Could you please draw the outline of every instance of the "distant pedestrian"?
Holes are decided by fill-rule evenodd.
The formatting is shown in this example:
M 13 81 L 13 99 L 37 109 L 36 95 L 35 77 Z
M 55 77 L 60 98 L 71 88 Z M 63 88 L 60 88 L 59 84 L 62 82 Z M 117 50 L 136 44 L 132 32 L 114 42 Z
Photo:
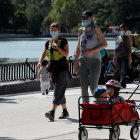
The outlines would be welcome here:
M 75 52 L 74 50 L 73 55 L 75 58 Z
M 49 61 L 45 60 L 42 62 L 42 67 L 41 67 L 37 76 L 37 80 L 38 82 L 40 77 L 40 84 L 42 95 L 45 95 L 45 92 L 47 95 L 50 87 L 50 80 L 49 76 L 50 78 L 50 73 L 47 73 L 47 70 L 48 66 L 47 68 L 48 62 Z
M 126 88 L 126 71 L 128 67 L 130 67 L 131 62 L 132 64 L 131 48 L 129 37 L 126 35 L 125 34 L 126 30 L 127 32 L 127 27 L 125 23 L 124 23 L 120 25 L 118 31 L 120 35 L 118 36 L 117 37 L 116 43 L 115 46 L 115 51 L 113 59 L 113 63 L 116 64 L 117 64 L 119 71 L 120 79 L 120 83 L 122 87 L 122 88 Z

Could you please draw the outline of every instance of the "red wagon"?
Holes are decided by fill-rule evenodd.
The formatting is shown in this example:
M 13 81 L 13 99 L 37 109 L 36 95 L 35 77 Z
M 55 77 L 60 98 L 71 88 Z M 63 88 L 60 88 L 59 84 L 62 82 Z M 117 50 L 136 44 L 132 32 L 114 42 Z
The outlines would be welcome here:
M 110 99 L 111 104 L 107 105 L 97 104 L 80 103 L 80 101 L 83 96 L 82 96 L 80 97 L 78 101 L 79 107 L 79 140 L 87 140 L 88 138 L 88 133 L 86 129 L 87 128 L 94 128 L 101 127 L 104 129 L 108 129 L 110 130 L 109 139 L 112 140 L 118 140 L 120 135 L 120 129 L 119 125 L 126 125 L 132 124 L 132 126 L 130 132 L 131 139 L 136 140 L 138 139 L 139 135 L 139 127 L 138 127 L 140 123 L 139 119 L 139 115 L 137 111 L 137 110 L 139 106 L 137 106 L 136 107 L 135 102 L 140 102 L 139 100 L 135 101 L 130 99 L 137 89 L 138 89 L 139 85 L 138 85 L 134 92 L 133 92 L 129 98 L 125 103 L 117 104 L 113 104 L 111 100 Z M 94 97 L 92 96 L 84 96 L 85 97 Z

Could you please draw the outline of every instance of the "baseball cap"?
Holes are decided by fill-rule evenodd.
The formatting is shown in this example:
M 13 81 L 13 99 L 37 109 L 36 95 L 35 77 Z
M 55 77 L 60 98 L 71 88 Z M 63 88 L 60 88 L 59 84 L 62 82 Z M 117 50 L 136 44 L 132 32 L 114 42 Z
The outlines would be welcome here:
M 106 89 L 100 86 L 101 87 L 96 88 L 94 92 L 94 97 L 98 97 L 104 93 L 107 92 L 111 91 L 110 90 L 106 90 Z
M 84 16 L 93 16 L 92 12 L 90 10 L 86 10 L 82 12 L 81 18 Z

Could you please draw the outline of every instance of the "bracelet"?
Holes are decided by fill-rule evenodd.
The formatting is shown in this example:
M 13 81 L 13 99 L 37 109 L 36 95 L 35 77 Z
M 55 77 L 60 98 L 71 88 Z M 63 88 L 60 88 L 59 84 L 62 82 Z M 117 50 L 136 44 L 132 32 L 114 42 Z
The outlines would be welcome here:
M 133 57 L 131 56 L 130 56 L 128 57 Z

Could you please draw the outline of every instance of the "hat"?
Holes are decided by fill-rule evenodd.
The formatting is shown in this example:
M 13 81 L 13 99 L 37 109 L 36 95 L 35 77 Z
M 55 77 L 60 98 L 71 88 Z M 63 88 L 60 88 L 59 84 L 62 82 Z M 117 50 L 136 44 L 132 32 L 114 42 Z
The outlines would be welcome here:
M 84 16 L 93 16 L 92 12 L 89 10 L 85 10 L 87 11 L 83 11 L 81 17 L 82 18 Z
M 96 97 L 96 98 L 103 94 L 103 93 L 108 92 L 111 90 L 106 90 L 106 89 L 100 86 L 101 87 L 96 88 L 94 92 L 94 97 Z

